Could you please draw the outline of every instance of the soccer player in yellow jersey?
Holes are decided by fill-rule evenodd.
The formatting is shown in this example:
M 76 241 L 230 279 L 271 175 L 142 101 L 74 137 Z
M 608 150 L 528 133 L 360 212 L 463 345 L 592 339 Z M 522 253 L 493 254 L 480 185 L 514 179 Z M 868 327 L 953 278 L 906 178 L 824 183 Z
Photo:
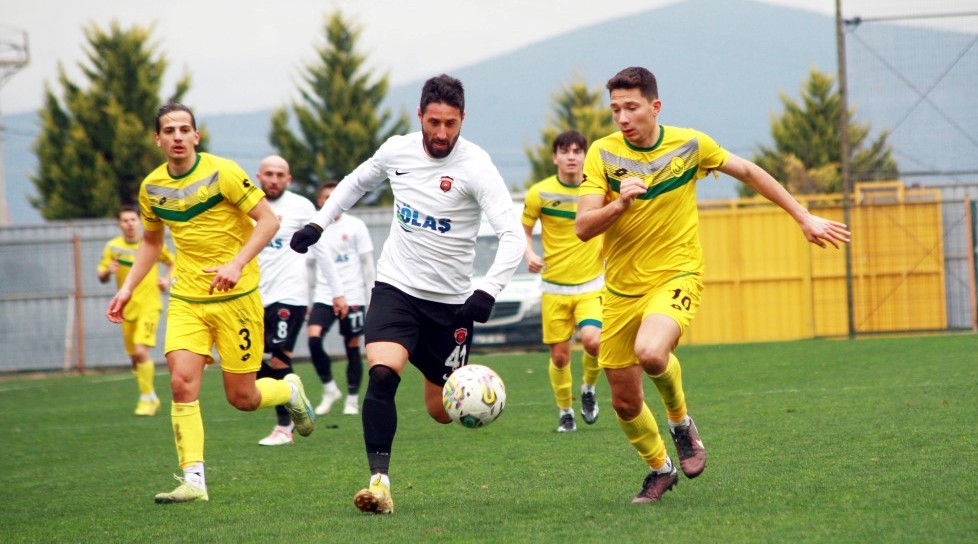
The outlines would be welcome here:
M 806 240 L 821 247 L 849 242 L 850 233 L 844 224 L 818 217 L 799 204 L 772 176 L 752 162 L 724 150 L 708 136 L 696 130 L 660 125 L 658 119 L 662 107 L 654 75 L 643 67 L 627 67 L 607 82 L 614 121 L 621 130 L 594 142 L 587 153 L 575 229 L 582 241 L 603 233 L 606 264 L 606 292 L 599 363 L 605 371 L 619 424 L 632 445 L 651 468 L 634 503 L 656 502 L 679 481 L 643 392 L 643 374 L 651 378 L 663 401 L 682 470 L 688 479 L 698 476 L 705 467 L 706 453 L 697 429 L 687 412 L 679 361 L 673 351 L 697 311 L 703 286 L 701 276 L 703 269 L 694 183 L 715 170 L 737 178 L 786 211 L 798 224 Z
M 601 330 L 601 300 L 604 278 L 600 235 L 584 243 L 577 238 L 574 228 L 579 188 L 583 178 L 583 164 L 587 145 L 586 138 L 578 131 L 566 131 L 556 137 L 552 145 L 553 160 L 558 173 L 536 183 L 526 193 L 522 222 L 527 239 L 526 259 L 530 273 L 541 273 L 543 340 L 550 348 L 549 375 L 559 413 L 558 432 L 572 432 L 576 430 L 572 401 L 571 340 L 577 326 L 584 351 L 582 360 L 581 413 L 586 424 L 594 424 L 599 412 L 595 394 L 595 386 L 600 370 L 597 361 Z M 533 250 L 533 229 L 539 219 L 542 231 L 543 257 Z
M 140 186 L 139 199 L 144 231 L 131 271 L 108 306 L 107 318 L 118 324 L 135 288 L 157 260 L 163 247 L 164 225 L 169 227 L 177 251 L 167 317 L 165 352 L 171 376 L 172 404 L 171 419 L 179 463 L 184 473 L 176 490 L 155 495 L 157 504 L 208 500 L 204 471 L 204 429 L 198 400 L 205 366 L 213 362 L 212 350 L 215 346 L 220 359 L 226 398 L 235 408 L 246 411 L 286 404 L 300 435 L 307 436 L 313 431 L 314 414 L 297 375 L 289 374 L 284 379 L 256 378 L 264 350 L 263 307 L 258 291 L 259 269 L 255 258 L 277 232 L 280 224 L 263 193 L 235 162 L 195 150 L 200 138 L 192 111 L 182 104 L 169 103 L 158 109 L 155 138 L 167 161 L 147 176 Z
M 170 268 L 173 263 L 173 254 L 163 245 L 158 262 L 167 266 L 167 273 L 160 277 L 158 266 L 154 263 L 143 280 L 136 286 L 131 299 L 125 310 L 122 331 L 125 349 L 131 360 L 133 374 L 136 380 L 140 395 L 134 414 L 140 416 L 154 416 L 161 404 L 154 387 L 155 364 L 150 356 L 150 349 L 156 345 L 156 334 L 162 309 L 161 291 L 167 290 L 170 279 Z M 118 286 L 122 285 L 131 268 L 140 240 L 140 221 L 137 209 L 132 206 L 123 206 L 117 214 L 118 224 L 121 234 L 106 243 L 97 270 L 99 281 L 106 284 L 114 274 Z

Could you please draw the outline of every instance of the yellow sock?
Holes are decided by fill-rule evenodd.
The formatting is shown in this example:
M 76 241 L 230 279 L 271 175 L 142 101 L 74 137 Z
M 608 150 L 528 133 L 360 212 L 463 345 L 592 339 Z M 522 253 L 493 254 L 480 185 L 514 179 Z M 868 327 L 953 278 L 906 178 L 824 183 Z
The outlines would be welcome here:
M 586 352 L 584 352 L 582 359 L 583 378 L 583 383 L 589 386 L 595 385 L 601 370 L 599 366 L 597 357 L 591 355 Z
M 280 405 L 288 403 L 291 398 L 291 388 L 286 381 L 270 378 L 261 378 L 256 381 L 256 386 L 261 394 L 261 401 L 258 408 L 266 408 Z
M 639 455 L 647 462 L 652 469 L 660 469 L 665 465 L 667 456 L 664 443 L 658 431 L 657 424 L 651 411 L 647 405 L 643 403 L 642 410 L 638 416 L 629 422 L 618 417 L 618 423 Z
M 554 393 L 557 406 L 563 410 L 569 410 L 572 406 L 572 376 L 571 367 L 569 364 L 563 368 L 557 368 L 551 359 L 549 363 L 549 372 L 551 383 Z
M 179 464 L 182 469 L 196 463 L 201 463 L 205 460 L 203 455 L 204 447 L 204 432 L 199 401 L 195 401 L 191 403 L 181 403 L 173 402 L 171 410 L 171 421 L 173 429 Z
M 154 385 L 155 365 L 152 360 L 136 363 L 133 373 L 139 390 L 140 395 L 151 395 L 155 393 Z
M 682 383 L 680 362 L 674 353 L 670 353 L 666 370 L 660 375 L 651 377 L 652 380 L 659 392 L 666 409 L 669 421 L 673 423 L 682 423 L 687 413 L 687 408 Z

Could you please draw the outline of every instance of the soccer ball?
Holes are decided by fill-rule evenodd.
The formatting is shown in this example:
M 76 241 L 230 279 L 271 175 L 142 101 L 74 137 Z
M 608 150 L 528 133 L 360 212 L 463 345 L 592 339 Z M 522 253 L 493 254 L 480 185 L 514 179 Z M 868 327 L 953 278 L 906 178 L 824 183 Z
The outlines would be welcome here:
M 504 383 L 498 374 L 488 367 L 480 365 L 467 365 L 459 368 L 450 375 L 443 388 L 443 405 L 452 420 L 468 428 L 484 427 L 496 420 L 503 411 L 506 400 L 506 393 Z

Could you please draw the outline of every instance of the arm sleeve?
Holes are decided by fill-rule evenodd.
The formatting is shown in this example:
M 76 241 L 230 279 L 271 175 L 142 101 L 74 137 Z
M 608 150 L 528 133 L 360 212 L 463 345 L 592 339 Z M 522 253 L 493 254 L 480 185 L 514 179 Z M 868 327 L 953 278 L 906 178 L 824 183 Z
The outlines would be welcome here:
M 508 283 L 514 274 L 522 259 L 526 248 L 526 237 L 519 219 L 514 209 L 509 211 L 489 218 L 490 223 L 499 240 L 497 251 L 493 262 L 485 277 L 481 280 L 481 284 L 474 287 L 477 289 L 481 289 L 495 298 Z
M 321 283 L 329 286 L 332 298 L 346 295 L 331 251 L 326 243 L 311 245 L 315 253 L 316 271 L 317 284 Z M 332 194 L 329 199 L 332 200 Z
M 365 289 L 367 306 L 369 304 L 372 291 L 376 278 L 376 270 L 373 257 L 372 252 L 360 253 L 360 261 Z
M 343 178 L 324 205 L 313 217 L 311 222 L 316 224 L 325 229 L 330 224 L 334 222 L 336 217 L 348 210 L 368 192 L 374 189 L 387 179 L 387 172 L 384 166 L 384 146 L 380 147 L 373 157 L 362 163 L 352 172 Z

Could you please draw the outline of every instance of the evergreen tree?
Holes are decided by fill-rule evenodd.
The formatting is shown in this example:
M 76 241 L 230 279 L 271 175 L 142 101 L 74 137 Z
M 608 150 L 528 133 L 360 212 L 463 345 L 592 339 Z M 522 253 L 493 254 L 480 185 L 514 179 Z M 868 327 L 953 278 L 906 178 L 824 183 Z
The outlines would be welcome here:
M 372 155 L 379 146 L 392 135 L 406 133 L 410 127 L 407 115 L 403 112 L 395 121 L 389 110 L 379 107 L 388 90 L 387 75 L 371 82 L 372 74 L 363 72 L 365 58 L 354 49 L 361 30 L 348 22 L 338 10 L 330 16 L 325 26 L 327 44 L 317 51 L 319 60 L 307 67 L 304 76 L 305 88 L 301 89 L 302 103 L 293 103 L 292 108 L 300 135 L 294 134 L 290 127 L 290 119 L 286 107 L 273 112 L 270 144 L 290 163 L 294 190 L 312 197 L 321 182 L 339 180 Z
M 121 204 L 134 204 L 137 200 L 139 185 L 143 178 L 163 161 L 151 136 L 155 128 L 156 113 L 162 102 L 180 99 L 189 87 L 189 77 L 184 75 L 168 99 L 161 102 L 159 95 L 167 62 L 149 42 L 153 29 L 136 26 L 124 31 L 117 22 L 112 22 L 107 32 L 94 25 L 85 28 L 87 65 L 78 64 L 89 84 L 86 89 L 69 80 L 60 65 L 58 82 L 63 89 L 63 101 L 59 101 L 50 87 L 46 88 L 45 104 L 39 112 L 43 130 L 34 145 L 39 164 L 38 172 L 31 178 L 39 195 L 31 201 L 46 219 L 96 218 L 113 216 Z
M 833 77 L 812 69 L 802 89 L 801 104 L 785 95 L 780 96 L 785 111 L 779 116 L 772 116 L 771 127 L 774 147 L 760 146 L 752 160 L 770 173 L 792 192 L 800 194 L 818 194 L 842 192 L 841 168 L 841 152 L 838 126 L 841 109 L 841 100 Z M 866 143 L 871 129 L 869 124 L 854 123 L 854 112 L 850 111 L 848 128 L 850 148 L 849 158 L 850 176 L 853 181 L 892 180 L 898 176 L 898 168 L 892 156 L 892 149 L 887 143 L 888 132 L 882 132 L 876 140 Z M 742 184 L 738 190 L 743 197 L 753 194 L 753 189 Z
M 586 137 L 588 144 L 617 130 L 609 107 L 601 105 L 607 93 L 602 89 L 590 90 L 582 78 L 578 77 L 568 85 L 561 85 L 561 90 L 553 95 L 552 111 L 547 125 L 541 132 L 540 145 L 524 148 L 531 165 L 530 179 L 526 183 L 527 187 L 538 181 L 555 174 L 556 168 L 552 159 L 552 142 L 559 133 L 569 130 L 576 130 Z

